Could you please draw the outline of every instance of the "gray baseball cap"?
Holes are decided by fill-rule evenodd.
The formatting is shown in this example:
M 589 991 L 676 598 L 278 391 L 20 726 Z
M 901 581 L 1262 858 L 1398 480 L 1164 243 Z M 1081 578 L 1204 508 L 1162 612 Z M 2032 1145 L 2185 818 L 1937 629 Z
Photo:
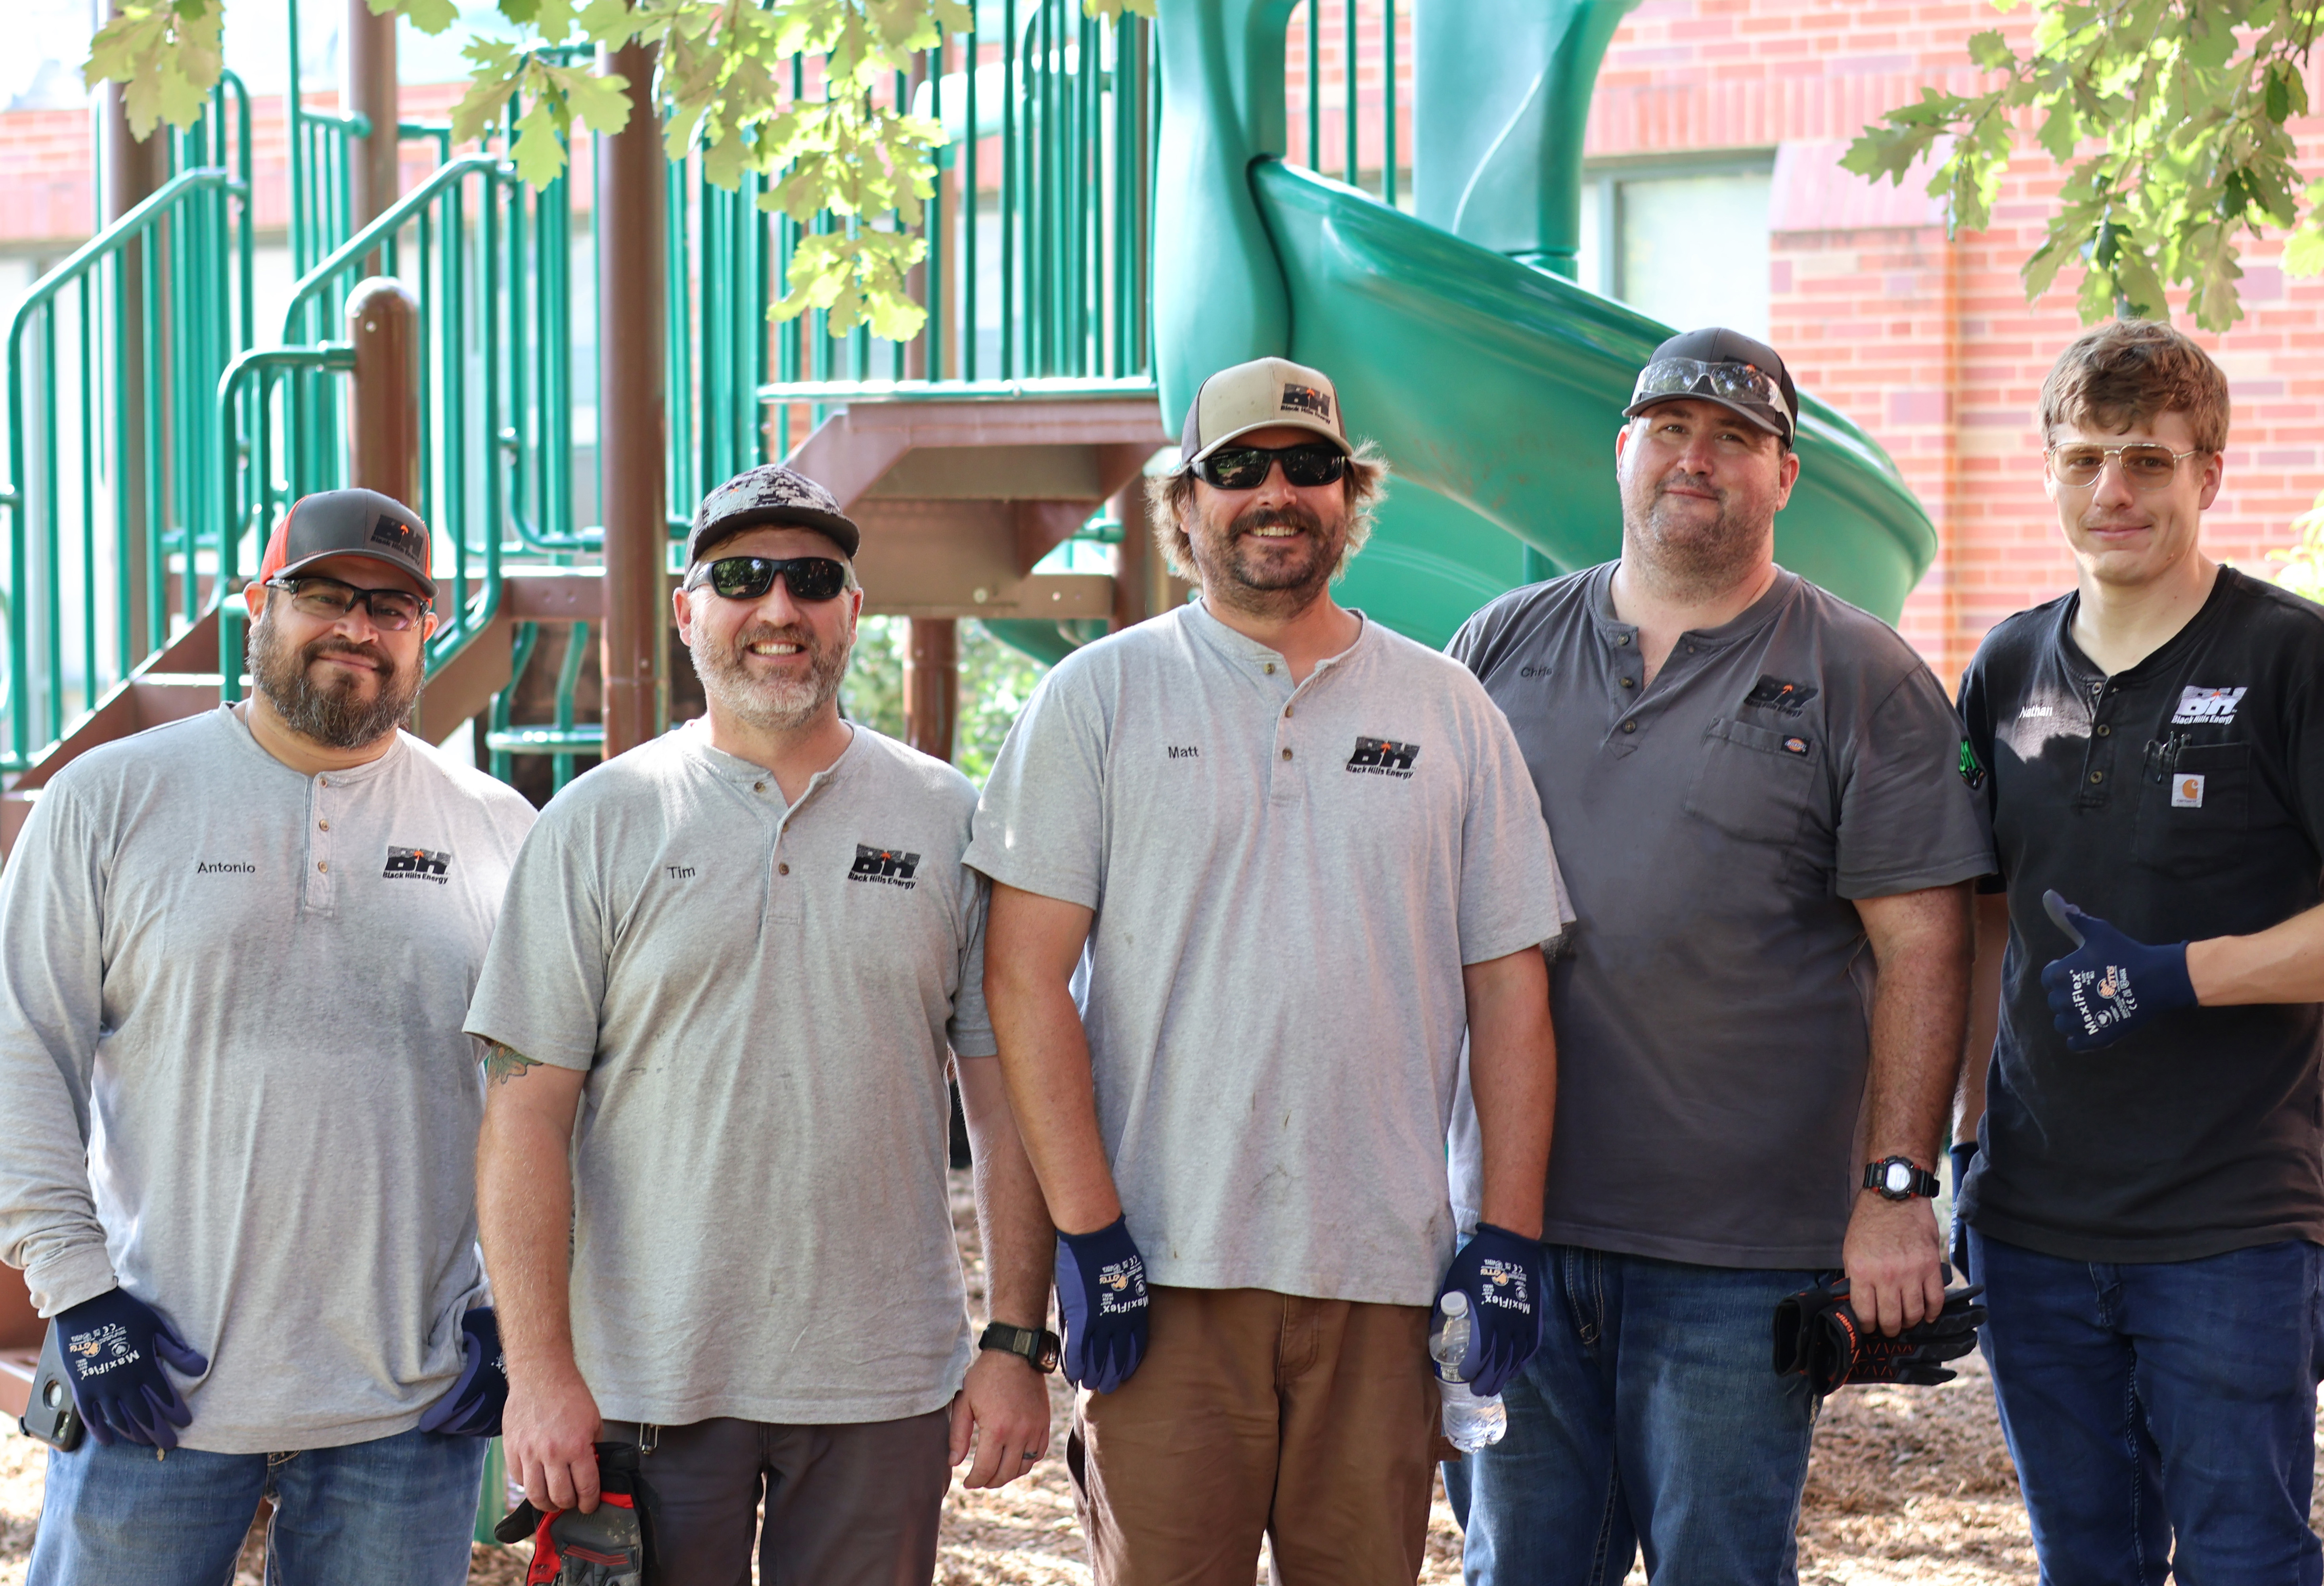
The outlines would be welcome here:
M 770 463 L 748 469 L 715 488 L 703 499 L 695 516 L 687 544 L 687 563 L 690 567 L 700 561 L 706 551 L 734 534 L 754 527 L 789 525 L 813 530 L 831 539 L 850 560 L 858 553 L 861 539 L 860 527 L 843 512 L 835 497 L 827 488 L 783 466 Z
M 1790 446 L 1795 439 L 1799 403 L 1796 390 L 1779 354 L 1765 344 L 1734 330 L 1712 327 L 1676 335 L 1661 343 L 1638 375 L 1626 416 L 1633 417 L 1663 401 L 1700 399 L 1724 407 Z
M 429 531 L 418 514 L 392 498 L 367 489 L 351 488 L 310 493 L 296 501 L 271 536 L 257 575 L 262 585 L 277 576 L 295 574 L 309 564 L 330 558 L 355 557 L 380 562 L 401 570 L 414 579 L 431 602 L 434 596 Z

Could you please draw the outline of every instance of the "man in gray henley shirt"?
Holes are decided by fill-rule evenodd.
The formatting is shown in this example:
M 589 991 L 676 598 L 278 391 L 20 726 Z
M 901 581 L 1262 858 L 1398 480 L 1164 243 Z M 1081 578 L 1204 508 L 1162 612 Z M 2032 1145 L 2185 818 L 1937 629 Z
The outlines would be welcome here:
M 460 1026 L 530 809 L 518 794 L 397 730 L 419 689 L 431 594 L 426 528 L 388 497 L 353 489 L 303 498 L 281 524 L 249 588 L 251 700 L 91 750 L 50 780 L 0 881 L 0 1243 L 88 1379 L 74 1385 L 95 1436 L 51 1457 L 29 1580 L 48 1586 L 132 1581 L 206 1586 L 227 1579 L 262 1495 L 273 1499 L 269 1573 L 294 1582 L 381 1579 L 382 1560 L 420 1586 L 466 1581 L 485 1439 L 423 1430 L 464 1366 L 464 1314 L 485 1298 L 475 1240 L 473 1161 L 483 1102 L 477 1045 Z
M 500 1298 L 511 1384 L 505 1448 L 537 1508 L 593 1510 L 600 1490 L 593 1443 L 634 1443 L 656 1509 L 659 1581 L 745 1581 L 755 1531 L 763 1580 L 862 1586 L 931 1579 L 948 1468 L 975 1450 L 969 1486 L 998 1486 L 1023 1472 L 1047 1445 L 1047 1222 L 1005 1102 L 982 998 L 984 886 L 963 863 L 975 794 L 959 771 L 841 717 L 836 702 L 862 596 L 851 564 L 860 532 L 819 484 L 766 465 L 712 491 L 696 513 L 675 613 L 706 691 L 708 715 L 589 771 L 551 802 L 521 853 L 467 1027 L 495 1044 L 479 1173 L 484 1249 Z M 949 1047 L 975 1148 L 992 1316 L 975 1361 L 947 1196 Z
M 1002 1066 L 1055 1224 L 1067 1368 L 1084 1388 L 1068 1457 L 1099 1582 L 1250 1579 L 1266 1534 L 1278 1582 L 1410 1583 L 1421 1567 L 1437 1401 L 1425 1346 L 1433 1302 L 1458 1288 L 1477 1323 L 1471 1368 L 1486 1394 L 1532 1351 L 1539 1325 L 1539 1196 L 1555 1080 L 1543 953 L 1568 917 L 1540 809 L 1505 720 L 1462 669 L 1332 601 L 1329 582 L 1360 544 L 1381 469 L 1349 446 L 1330 380 L 1277 358 L 1212 375 L 1189 410 L 1179 472 L 1157 483 L 1157 536 L 1203 599 L 1074 652 L 1047 677 L 1006 742 L 980 807 L 969 861 L 995 882 L 988 975 Z M 1465 1030 L 1485 1138 L 1486 1222 L 1458 1255 L 1443 1156 Z

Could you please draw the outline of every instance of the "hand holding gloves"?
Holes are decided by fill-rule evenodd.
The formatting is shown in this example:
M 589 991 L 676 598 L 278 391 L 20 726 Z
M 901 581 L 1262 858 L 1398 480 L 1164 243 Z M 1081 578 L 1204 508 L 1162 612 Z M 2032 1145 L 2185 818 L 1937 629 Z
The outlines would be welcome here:
M 1780 1300 L 1774 1319 L 1774 1366 L 1778 1374 L 1805 1374 L 1820 1398 L 1850 1383 L 1939 1384 L 1958 1375 L 1942 1363 L 1967 1354 L 1976 1347 L 1976 1329 L 1987 1317 L 1987 1308 L 1976 1302 L 1984 1286 L 1977 1284 L 1950 1292 L 1938 1316 L 1904 1328 L 1893 1338 L 1858 1323 L 1853 1313 L 1847 1279 L 1838 1277 Z

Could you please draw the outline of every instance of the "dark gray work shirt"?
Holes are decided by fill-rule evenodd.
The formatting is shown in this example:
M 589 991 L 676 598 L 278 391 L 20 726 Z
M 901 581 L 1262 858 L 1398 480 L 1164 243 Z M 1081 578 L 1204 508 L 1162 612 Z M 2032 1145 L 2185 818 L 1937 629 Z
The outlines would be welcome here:
M 1614 617 L 1609 564 L 1504 595 L 1472 617 L 1451 644 L 1508 716 L 1536 781 L 1577 917 L 1552 974 L 1561 1082 L 1545 1213 L 1548 1240 L 1722 1268 L 1836 1267 L 1860 1169 L 1852 1144 L 1868 1062 L 1871 960 L 1854 899 L 1958 883 L 1994 868 L 1982 814 L 1960 774 L 1960 728 L 1940 685 L 1887 625 L 1784 570 L 1748 612 L 1719 628 L 1683 634 L 1649 687 L 1635 629 Z
M 2048 888 L 2140 941 L 2162 943 L 2256 933 L 2324 902 L 2324 609 L 2225 567 L 2203 607 L 2175 637 L 2135 666 L 2108 678 L 2073 643 L 2074 595 L 2009 618 L 1987 635 L 1963 680 L 1960 705 L 1988 797 L 2010 918 L 2000 1023 L 1991 1059 L 1979 1156 L 1962 1196 L 1965 1214 L 1986 1235 L 2070 1260 L 2126 1262 L 2191 1260 L 2292 1237 L 2324 1241 L 2324 1009 L 2313 1003 L 2188 1009 L 2169 1013 L 2104 1049 L 2076 1055 L 2054 1029 L 2039 973 L 2071 945 L 2047 919 L 2040 899 Z

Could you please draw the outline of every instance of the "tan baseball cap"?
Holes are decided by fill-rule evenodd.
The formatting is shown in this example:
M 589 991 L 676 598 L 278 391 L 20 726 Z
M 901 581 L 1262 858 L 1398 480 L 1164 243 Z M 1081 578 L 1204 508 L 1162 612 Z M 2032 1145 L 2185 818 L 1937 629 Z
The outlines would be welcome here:
M 1333 443 L 1343 453 L 1351 451 L 1343 430 L 1338 398 L 1331 380 L 1321 372 L 1281 358 L 1263 357 L 1219 371 L 1203 382 L 1186 415 L 1180 445 L 1182 467 L 1189 467 L 1221 447 L 1253 431 L 1276 426 L 1306 429 Z

